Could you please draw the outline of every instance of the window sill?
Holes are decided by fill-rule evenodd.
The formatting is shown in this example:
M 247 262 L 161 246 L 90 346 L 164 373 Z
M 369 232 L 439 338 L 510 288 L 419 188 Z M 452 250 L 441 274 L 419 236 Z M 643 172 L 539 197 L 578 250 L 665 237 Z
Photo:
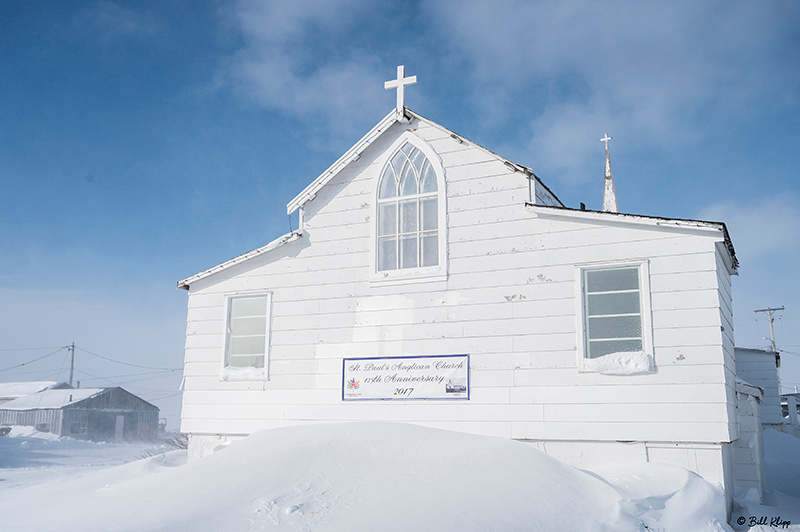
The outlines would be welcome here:
M 264 368 L 242 367 L 237 367 L 225 366 L 220 373 L 220 381 L 268 381 L 268 376 L 266 371 Z
M 447 272 L 439 267 L 429 267 L 427 268 L 418 268 L 402 270 L 394 270 L 375 273 L 370 280 L 370 286 L 388 286 L 447 281 Z
M 583 359 L 579 362 L 578 369 L 579 373 L 593 373 L 612 376 L 629 376 L 653 374 L 657 373 L 653 355 L 642 352 L 627 352 L 625 353 L 617 353 L 593 359 Z

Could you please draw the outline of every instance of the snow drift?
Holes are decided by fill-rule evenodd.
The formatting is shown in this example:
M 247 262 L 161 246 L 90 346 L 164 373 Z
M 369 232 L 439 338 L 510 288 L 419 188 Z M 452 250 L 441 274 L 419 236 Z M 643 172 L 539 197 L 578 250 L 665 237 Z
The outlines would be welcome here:
M 4 492 L 0 502 L 4 530 L 51 530 L 57 522 L 59 530 L 170 530 L 422 530 L 590 530 L 605 531 L 674 530 L 728 530 L 721 489 L 678 467 L 644 463 L 608 473 L 608 477 L 571 468 L 520 442 L 464 434 L 403 424 L 357 423 L 294 427 L 259 432 L 203 459 L 181 466 L 181 451 L 71 478 Z

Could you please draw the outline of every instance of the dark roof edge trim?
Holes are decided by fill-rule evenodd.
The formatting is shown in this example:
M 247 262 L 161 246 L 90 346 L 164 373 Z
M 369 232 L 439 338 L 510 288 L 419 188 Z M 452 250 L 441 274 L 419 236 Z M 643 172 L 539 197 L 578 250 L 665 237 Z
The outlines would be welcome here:
M 678 223 L 696 224 L 701 225 L 715 227 L 722 231 L 724 240 L 724 244 L 729 252 L 734 272 L 739 269 L 739 264 L 735 252 L 726 224 L 722 222 L 692 219 L 674 218 L 625 213 L 615 213 L 603 211 L 578 209 L 567 207 L 554 206 L 526 203 L 526 207 L 534 207 L 538 209 L 548 209 L 568 215 L 577 215 L 586 214 L 621 218 L 633 221 L 637 219 Z

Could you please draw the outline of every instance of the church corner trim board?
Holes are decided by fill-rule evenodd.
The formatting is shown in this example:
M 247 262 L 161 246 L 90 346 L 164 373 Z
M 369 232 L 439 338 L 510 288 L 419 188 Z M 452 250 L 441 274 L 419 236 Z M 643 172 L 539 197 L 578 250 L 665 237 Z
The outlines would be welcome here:
M 342 374 L 342 401 L 377 400 L 470 400 L 469 354 L 457 355 L 344 358 Z

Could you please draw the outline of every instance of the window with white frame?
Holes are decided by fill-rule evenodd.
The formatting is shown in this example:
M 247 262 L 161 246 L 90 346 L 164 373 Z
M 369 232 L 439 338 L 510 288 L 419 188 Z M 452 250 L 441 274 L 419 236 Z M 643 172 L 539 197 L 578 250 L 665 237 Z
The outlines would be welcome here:
M 644 297 L 648 295 L 642 292 L 641 265 L 627 265 L 625 266 L 594 268 L 582 270 L 582 284 L 584 331 L 584 357 L 589 358 L 597 358 L 611 353 L 645 351 Z
M 233 368 L 265 368 L 269 347 L 269 317 L 270 295 L 254 295 L 229 298 L 225 366 Z
M 439 265 L 439 214 L 437 177 L 427 157 L 409 142 L 405 142 L 392 157 L 383 172 L 378 189 L 377 271 L 387 271 Z

